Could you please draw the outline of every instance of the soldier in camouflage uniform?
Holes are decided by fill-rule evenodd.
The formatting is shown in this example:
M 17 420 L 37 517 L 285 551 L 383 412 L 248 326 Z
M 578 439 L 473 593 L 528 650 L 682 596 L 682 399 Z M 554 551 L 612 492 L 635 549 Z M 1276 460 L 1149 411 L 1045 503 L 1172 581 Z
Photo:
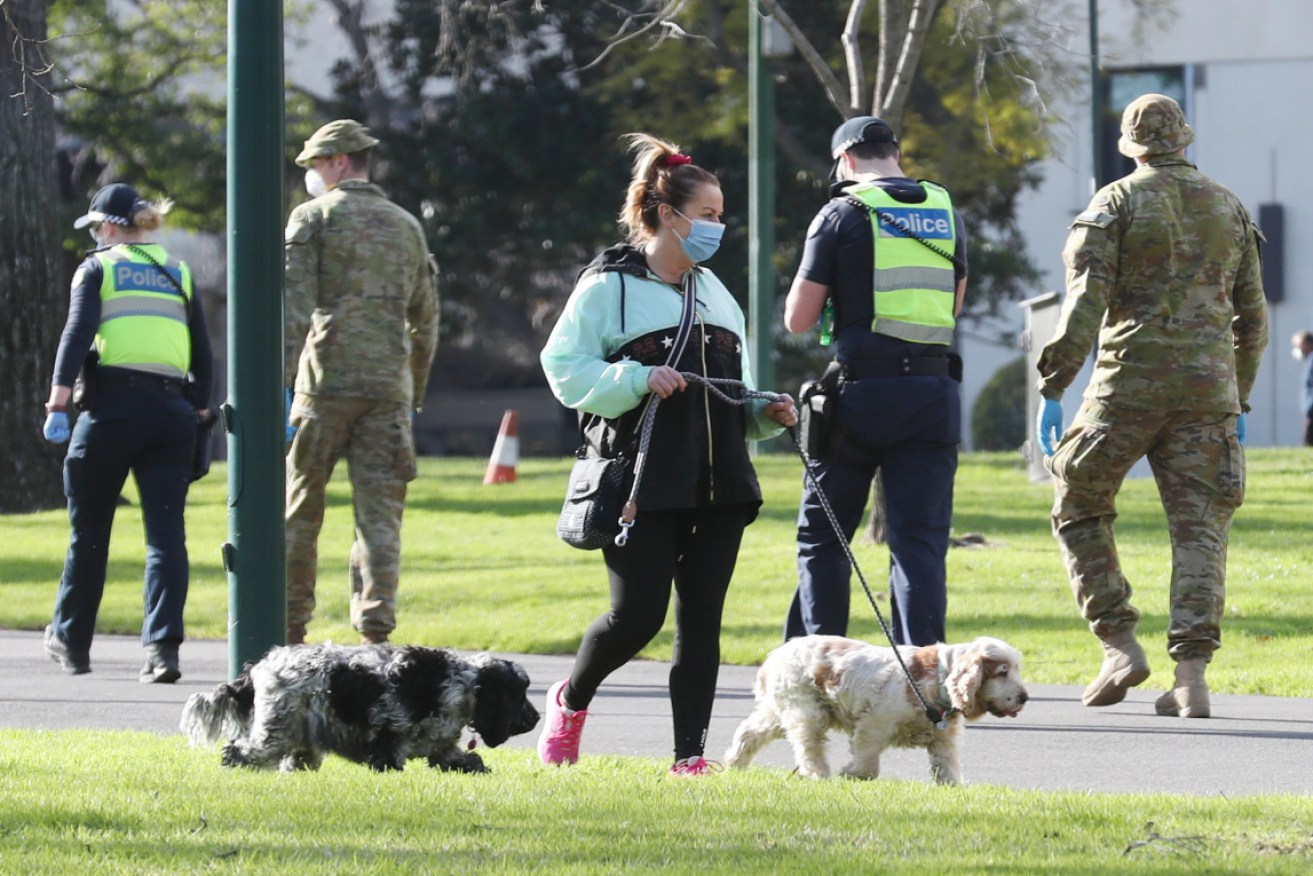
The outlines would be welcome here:
M 315 605 L 318 536 L 323 522 L 326 485 L 339 458 L 347 458 L 353 495 L 355 536 L 350 553 L 351 621 L 366 643 L 387 641 L 395 625 L 395 604 L 400 562 L 400 529 L 407 485 L 417 475 L 411 417 L 421 404 L 436 347 L 438 327 L 436 269 L 419 222 L 369 182 L 369 158 L 376 141 L 359 122 L 340 119 L 320 128 L 307 142 L 296 163 L 307 168 L 306 185 L 313 198 L 292 211 L 285 233 L 285 376 L 295 384 L 289 391 L 286 526 L 288 643 L 302 642 Z
M 1113 537 L 1116 494 L 1133 463 L 1148 456 L 1168 520 L 1172 551 L 1168 653 L 1176 662 L 1175 686 L 1155 702 L 1158 715 L 1208 717 L 1210 709 L 1204 670 L 1220 640 L 1227 546 L 1232 516 L 1244 497 L 1245 465 L 1242 447 L 1245 413 L 1268 333 L 1259 262 L 1260 233 L 1236 196 L 1198 171 L 1182 153 L 1195 137 L 1178 104 L 1169 97 L 1149 93 L 1128 104 L 1122 119 L 1120 150 L 1137 161 L 1137 170 L 1100 190 L 1074 223 L 1063 253 L 1067 292 L 1057 332 L 1039 357 L 1039 438 L 1056 485 L 1052 524 L 1064 556 L 1074 595 L 1105 652 L 1101 671 L 1082 696 L 1088 706 L 1114 705 L 1151 673 L 1134 633 L 1140 612 L 1129 603 L 1133 591 L 1121 572 Z M 1063 433 L 1059 400 L 1078 372 L 1097 334 L 1095 370 L 1072 428 Z

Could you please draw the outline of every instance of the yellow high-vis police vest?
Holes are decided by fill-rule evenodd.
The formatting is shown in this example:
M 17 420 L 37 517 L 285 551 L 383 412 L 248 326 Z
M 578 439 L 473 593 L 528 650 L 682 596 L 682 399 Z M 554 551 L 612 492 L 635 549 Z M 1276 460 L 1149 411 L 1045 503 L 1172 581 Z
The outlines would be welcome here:
M 186 263 L 170 260 L 164 248 L 154 244 L 116 245 L 96 254 L 104 272 L 100 291 L 101 313 L 95 340 L 100 365 L 131 369 L 176 378 L 184 378 L 191 364 L 191 346 L 188 316 L 193 290 L 191 273 Z M 132 252 L 134 248 L 148 254 L 161 264 L 159 268 L 139 253 Z M 183 290 L 183 296 L 169 278 L 173 278 Z
M 853 196 L 869 209 L 874 241 L 874 267 L 873 288 L 875 316 L 871 328 L 872 332 L 913 342 L 948 345 L 952 343 L 955 324 L 956 279 L 952 261 L 915 239 L 920 237 L 947 253 L 955 253 L 957 234 L 952 203 L 948 191 L 933 183 L 921 182 L 928 198 L 918 205 L 898 201 L 879 185 L 868 182 L 846 189 L 845 194 Z

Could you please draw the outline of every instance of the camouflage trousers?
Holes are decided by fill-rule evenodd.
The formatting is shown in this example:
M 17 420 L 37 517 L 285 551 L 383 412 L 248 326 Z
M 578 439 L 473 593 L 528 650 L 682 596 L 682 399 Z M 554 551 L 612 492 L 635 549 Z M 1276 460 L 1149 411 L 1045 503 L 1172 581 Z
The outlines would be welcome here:
M 1220 645 L 1220 624 L 1224 603 L 1227 548 L 1232 517 L 1243 500 L 1246 462 L 1236 434 L 1235 414 L 1130 410 L 1087 399 L 1046 465 L 1054 476 L 1055 494 L 1051 523 L 1064 557 L 1073 593 L 1091 630 L 1101 638 L 1134 628 L 1140 612 L 1130 604 L 1132 589 L 1121 571 L 1114 538 L 1115 497 L 1132 465 L 1147 455 L 1166 513 L 1172 549 L 1168 650 L 1173 659 L 1208 658 Z
M 337 461 L 347 458 L 354 513 L 354 538 L 349 554 L 350 616 L 353 627 L 363 633 L 386 636 L 396 627 L 395 608 L 400 562 L 400 530 L 408 482 L 417 476 L 409 409 L 397 402 L 337 396 L 311 396 L 297 393 L 294 400 L 289 421 L 297 428 L 286 457 L 286 513 L 287 616 L 289 628 L 305 628 L 314 612 L 318 556 L 317 543 L 324 517 L 326 489 Z

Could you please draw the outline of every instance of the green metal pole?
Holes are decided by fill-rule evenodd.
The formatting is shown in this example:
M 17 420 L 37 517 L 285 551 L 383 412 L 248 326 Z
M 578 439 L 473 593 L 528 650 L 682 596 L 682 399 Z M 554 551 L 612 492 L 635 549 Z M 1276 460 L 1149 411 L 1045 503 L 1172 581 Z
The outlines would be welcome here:
M 1099 189 L 1103 180 L 1102 128 L 1103 116 L 1101 73 L 1099 55 L 1098 0 L 1088 0 L 1089 18 L 1090 71 L 1091 93 L 1092 135 L 1092 165 L 1093 183 L 1091 194 Z
M 755 3 L 749 3 L 749 194 L 749 291 L 748 338 L 755 383 L 761 390 L 774 390 L 773 345 L 773 324 L 775 312 L 775 295 L 772 259 L 774 251 L 774 159 L 773 126 L 774 90 L 770 61 L 763 56 L 762 43 L 764 20 Z
M 268 0 L 229 0 L 228 160 L 227 164 L 229 397 L 223 408 L 229 455 L 229 539 L 222 551 L 229 584 L 229 672 L 234 677 L 243 665 L 284 640 L 286 629 L 284 520 L 283 347 L 283 29 L 282 4 Z

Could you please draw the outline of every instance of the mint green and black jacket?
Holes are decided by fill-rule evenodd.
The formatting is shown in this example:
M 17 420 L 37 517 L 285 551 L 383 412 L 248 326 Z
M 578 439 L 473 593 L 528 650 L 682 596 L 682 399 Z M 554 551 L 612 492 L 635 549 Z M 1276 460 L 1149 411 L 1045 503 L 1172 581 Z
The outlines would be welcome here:
M 652 274 L 642 250 L 626 243 L 605 250 L 581 272 L 571 295 L 539 358 L 554 395 L 567 407 L 579 412 L 584 439 L 595 453 L 607 457 L 636 452 L 639 438 L 636 428 L 649 393 L 647 381 L 652 368 L 664 364 L 681 317 L 682 291 Z M 638 502 L 643 509 L 690 508 L 706 505 L 761 504 L 760 490 L 745 442 L 773 437 L 782 429 L 763 414 L 766 401 L 755 399 L 740 407 L 710 396 L 702 385 L 690 382 L 688 389 L 659 402 Z M 739 380 L 751 386 L 742 309 L 718 278 L 706 268 L 694 267 L 697 304 L 692 336 L 676 369 L 706 376 Z

